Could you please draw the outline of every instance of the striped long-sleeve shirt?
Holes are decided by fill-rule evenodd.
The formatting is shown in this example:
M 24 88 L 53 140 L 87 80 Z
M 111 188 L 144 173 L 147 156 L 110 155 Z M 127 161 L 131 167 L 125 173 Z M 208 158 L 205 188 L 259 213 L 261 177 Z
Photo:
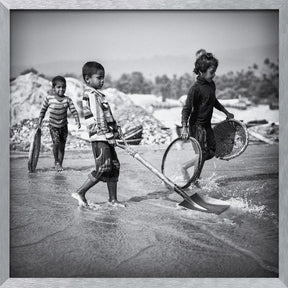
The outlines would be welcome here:
M 113 127 L 111 130 L 111 126 L 115 127 L 116 123 L 113 117 L 110 107 L 108 103 L 105 95 L 101 93 L 97 90 L 90 87 L 86 86 L 84 91 L 83 102 L 82 100 L 83 108 L 83 112 L 89 136 L 90 141 L 107 141 L 114 137 L 113 132 Z
M 46 112 L 49 107 L 49 124 L 54 127 L 59 128 L 63 127 L 68 124 L 67 117 L 67 112 L 68 108 L 69 108 L 77 123 L 79 123 L 79 116 L 77 111 L 70 97 L 66 96 L 65 96 L 60 100 L 59 100 L 53 95 L 48 95 L 43 102 L 42 109 L 41 107 L 39 119 L 42 121 L 45 116 Z

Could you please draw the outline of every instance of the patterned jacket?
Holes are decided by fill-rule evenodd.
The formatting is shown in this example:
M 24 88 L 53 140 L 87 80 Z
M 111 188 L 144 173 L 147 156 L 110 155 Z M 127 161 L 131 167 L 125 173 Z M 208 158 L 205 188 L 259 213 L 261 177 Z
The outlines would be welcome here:
M 117 130 L 116 121 L 115 121 L 105 95 L 100 92 L 100 91 L 88 86 L 86 86 L 84 91 L 84 95 L 82 100 L 83 108 L 83 112 L 85 120 L 85 123 L 87 127 L 90 141 L 107 141 L 113 138 L 114 134 Z

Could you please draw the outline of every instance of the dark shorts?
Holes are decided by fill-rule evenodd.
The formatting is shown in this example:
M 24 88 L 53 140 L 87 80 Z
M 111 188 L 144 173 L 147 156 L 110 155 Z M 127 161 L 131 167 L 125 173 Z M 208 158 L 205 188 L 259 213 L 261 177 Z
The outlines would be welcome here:
M 68 129 L 67 125 L 64 126 L 60 128 L 57 128 L 53 126 L 49 125 L 50 132 L 53 144 L 66 143 L 66 141 L 68 134 Z
M 196 125 L 192 125 L 190 128 L 190 135 L 198 141 L 201 147 L 202 151 L 203 158 L 204 160 L 208 160 L 214 157 L 216 149 L 216 145 L 214 133 L 211 127 L 212 126 L 204 126 L 197 124 Z
M 117 182 L 118 180 L 120 168 L 120 164 L 114 147 L 106 142 L 102 141 L 98 141 L 96 142 L 92 142 L 92 149 L 95 161 L 95 169 L 89 175 L 90 179 L 93 181 L 113 182 Z

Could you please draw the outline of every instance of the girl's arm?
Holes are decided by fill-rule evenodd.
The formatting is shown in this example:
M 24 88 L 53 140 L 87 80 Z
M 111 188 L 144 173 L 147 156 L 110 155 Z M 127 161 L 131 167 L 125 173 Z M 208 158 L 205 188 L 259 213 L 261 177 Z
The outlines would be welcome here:
M 189 135 L 188 124 L 189 118 L 193 110 L 194 100 L 196 95 L 196 91 L 193 86 L 189 91 L 184 105 L 182 111 L 182 117 L 181 121 L 182 125 L 182 130 L 181 137 L 184 139 L 188 139 Z
M 214 105 L 214 107 L 218 110 L 222 112 L 226 115 L 228 119 L 234 118 L 234 114 L 231 113 L 227 110 L 225 108 L 218 100 L 219 99 L 216 99 Z
M 193 86 L 189 91 L 184 105 L 182 111 L 182 117 L 181 122 L 183 127 L 188 126 L 188 121 L 191 114 L 193 110 L 194 99 L 196 95 L 196 91 Z

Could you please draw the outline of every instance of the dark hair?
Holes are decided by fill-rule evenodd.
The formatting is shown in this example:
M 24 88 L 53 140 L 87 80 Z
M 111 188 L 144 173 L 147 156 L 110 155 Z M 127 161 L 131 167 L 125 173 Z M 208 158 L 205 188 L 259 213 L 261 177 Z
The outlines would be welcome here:
M 197 58 L 206 53 L 207 53 L 205 49 L 202 48 L 198 50 L 195 55 L 196 55 Z
M 195 64 L 194 73 L 198 75 L 201 73 L 205 73 L 208 69 L 209 67 L 214 66 L 216 69 L 218 66 L 218 61 L 214 56 L 212 53 L 204 53 L 196 60 Z
M 52 81 L 52 86 L 55 87 L 57 82 L 61 82 L 65 84 L 66 86 L 66 81 L 64 77 L 60 76 L 57 76 L 53 78 Z
M 92 62 L 93 61 L 85 63 L 82 69 L 82 75 L 85 82 L 85 76 L 91 77 L 92 75 L 97 73 L 98 70 L 101 70 L 105 72 L 105 70 L 103 66 L 99 63 L 94 61 Z

